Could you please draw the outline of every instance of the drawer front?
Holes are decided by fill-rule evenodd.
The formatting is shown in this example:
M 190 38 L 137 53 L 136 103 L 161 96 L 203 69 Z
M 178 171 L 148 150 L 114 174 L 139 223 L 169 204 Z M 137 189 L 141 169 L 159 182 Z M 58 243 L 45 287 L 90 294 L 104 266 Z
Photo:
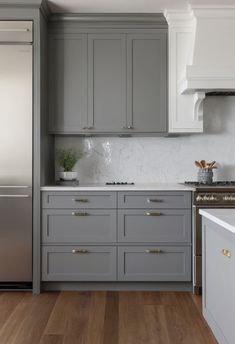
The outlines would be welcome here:
M 76 246 L 44 246 L 42 249 L 42 280 L 45 281 L 116 281 L 116 247 Z
M 139 246 L 137 247 L 119 247 L 118 252 L 118 279 L 121 281 L 176 281 L 174 282 L 183 281 L 191 281 L 191 247 L 150 246 Z
M 43 208 L 70 208 L 74 209 L 79 208 L 83 208 L 81 209 L 88 208 L 96 209 L 103 208 L 116 208 L 116 192 L 111 193 L 107 192 L 43 192 L 42 197 L 42 202 Z
M 143 210 L 127 209 L 127 210 L 118 210 L 118 242 L 139 242 L 178 243 L 191 243 L 191 209 L 168 210 L 164 209 L 152 210 L 151 209 Z
M 191 208 L 191 192 L 157 192 L 118 192 L 118 208 L 145 208 L 149 209 L 156 208 Z
M 70 210 L 44 209 L 43 212 L 43 221 L 42 226 L 43 230 L 42 235 L 42 239 L 43 243 L 73 243 L 77 242 L 82 243 L 91 242 L 95 243 L 100 242 L 116 242 L 116 210 L 106 209 L 108 210 L 98 209 L 84 209 L 79 211 L 71 209 Z

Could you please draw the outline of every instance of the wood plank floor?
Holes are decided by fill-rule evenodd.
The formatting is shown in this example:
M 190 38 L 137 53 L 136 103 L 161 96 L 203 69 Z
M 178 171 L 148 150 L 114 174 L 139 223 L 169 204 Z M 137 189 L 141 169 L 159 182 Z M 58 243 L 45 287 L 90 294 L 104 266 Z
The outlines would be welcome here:
M 200 307 L 200 298 L 185 292 L 59 292 L 44 293 L 35 297 L 30 293 L 16 292 L 12 293 L 2 292 L 0 296 L 0 344 L 216 344 L 214 337 L 201 316 Z

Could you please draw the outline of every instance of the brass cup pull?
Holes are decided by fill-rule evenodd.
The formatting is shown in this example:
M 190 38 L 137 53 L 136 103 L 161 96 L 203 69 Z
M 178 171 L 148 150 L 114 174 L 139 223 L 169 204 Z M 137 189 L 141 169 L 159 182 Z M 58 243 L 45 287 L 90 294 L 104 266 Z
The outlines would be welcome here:
M 164 251 L 160 249 L 149 249 L 145 250 L 145 253 L 156 254 L 160 254 L 164 253 Z
M 163 200 L 157 199 L 147 199 L 147 202 L 150 203 L 159 203 L 163 202 Z
M 146 212 L 146 214 L 145 212 L 146 216 L 159 216 L 164 215 L 160 212 Z
M 89 253 L 89 251 L 85 249 L 73 249 L 72 252 L 74 254 L 84 254 Z
M 83 203 L 87 203 L 90 201 L 87 199 L 72 199 L 72 201 L 77 202 Z
M 72 215 L 75 216 L 88 216 L 89 214 L 85 212 L 72 212 Z
M 230 251 L 226 249 L 222 249 L 222 251 L 221 251 L 223 255 L 229 258 L 231 258 L 231 251 Z

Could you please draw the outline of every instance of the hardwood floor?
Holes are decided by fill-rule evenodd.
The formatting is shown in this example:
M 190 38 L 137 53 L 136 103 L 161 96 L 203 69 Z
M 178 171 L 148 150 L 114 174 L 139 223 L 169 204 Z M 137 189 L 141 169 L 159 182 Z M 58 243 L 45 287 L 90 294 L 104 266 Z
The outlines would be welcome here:
M 30 293 L 13 293 L 1 292 L 0 297 L 0 344 L 213 344 L 217 343 L 202 317 L 200 311 L 200 298 L 185 292 L 76 292 L 44 293 L 35 297 Z

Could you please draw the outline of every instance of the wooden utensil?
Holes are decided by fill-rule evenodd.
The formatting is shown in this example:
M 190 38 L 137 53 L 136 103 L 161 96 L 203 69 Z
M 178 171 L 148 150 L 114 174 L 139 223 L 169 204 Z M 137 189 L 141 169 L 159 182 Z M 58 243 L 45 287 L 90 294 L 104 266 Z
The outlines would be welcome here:
M 202 167 L 201 163 L 199 161 L 195 161 L 196 168 L 197 167 L 201 169 Z
M 206 161 L 204 160 L 200 160 L 200 165 L 201 163 L 202 168 L 206 168 Z

